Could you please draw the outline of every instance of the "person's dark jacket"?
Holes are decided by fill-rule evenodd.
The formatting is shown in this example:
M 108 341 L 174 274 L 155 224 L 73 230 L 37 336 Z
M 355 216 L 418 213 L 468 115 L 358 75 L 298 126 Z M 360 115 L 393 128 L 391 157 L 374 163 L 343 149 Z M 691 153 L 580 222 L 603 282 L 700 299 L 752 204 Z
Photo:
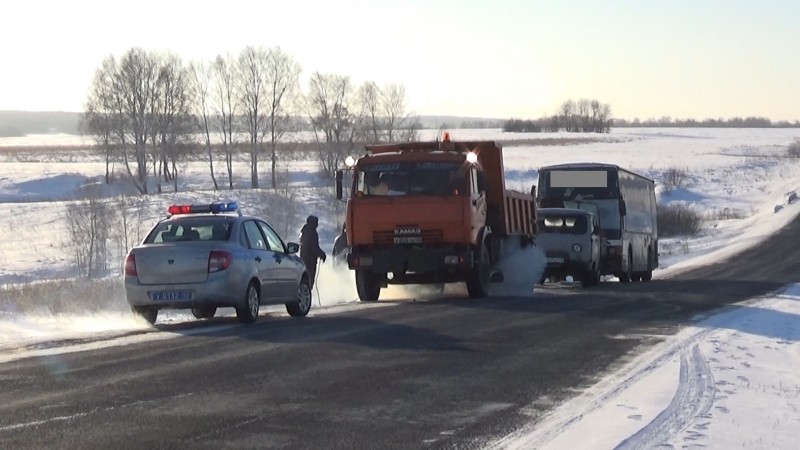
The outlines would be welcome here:
M 315 262 L 319 258 L 325 261 L 326 255 L 319 245 L 319 238 L 316 226 L 307 222 L 301 229 L 300 244 L 300 258 L 308 264 L 310 262 Z

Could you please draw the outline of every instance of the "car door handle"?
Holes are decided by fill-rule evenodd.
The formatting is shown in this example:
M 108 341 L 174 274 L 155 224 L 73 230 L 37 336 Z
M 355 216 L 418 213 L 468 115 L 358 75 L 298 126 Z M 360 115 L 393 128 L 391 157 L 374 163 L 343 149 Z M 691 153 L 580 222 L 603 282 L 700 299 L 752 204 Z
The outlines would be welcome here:
M 262 260 L 263 259 L 259 256 L 258 256 L 254 258 L 256 259 L 255 260 L 260 263 Z

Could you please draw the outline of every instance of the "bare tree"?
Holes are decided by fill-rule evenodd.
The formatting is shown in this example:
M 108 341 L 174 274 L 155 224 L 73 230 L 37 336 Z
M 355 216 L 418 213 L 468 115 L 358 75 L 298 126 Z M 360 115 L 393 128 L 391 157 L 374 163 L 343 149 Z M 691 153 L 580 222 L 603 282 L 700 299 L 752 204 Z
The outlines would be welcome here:
M 228 178 L 228 188 L 233 190 L 233 153 L 235 145 L 235 137 L 237 132 L 236 123 L 236 115 L 239 109 L 236 78 L 236 65 L 231 56 L 217 56 L 213 64 L 214 85 L 213 92 L 217 122 L 224 153 Z
M 353 89 L 349 77 L 315 72 L 311 77 L 308 98 L 309 115 L 318 142 L 325 142 L 318 154 L 321 172 L 331 177 L 339 166 L 346 154 L 353 146 L 353 138 L 355 134 L 355 127 L 360 120 L 359 116 L 351 111 L 351 98 L 353 94 Z M 320 132 L 324 137 L 324 141 L 320 137 Z
M 267 107 L 266 131 L 269 136 L 270 143 L 271 171 L 271 185 L 273 189 L 277 189 L 277 174 L 276 170 L 277 162 L 277 144 L 291 125 L 290 108 L 299 89 L 299 83 L 300 65 L 278 47 L 273 47 L 267 53 L 266 87 Z
M 115 148 L 119 143 L 117 138 L 120 118 L 116 113 L 118 108 L 115 102 L 117 98 L 114 91 L 114 78 L 116 74 L 116 61 L 112 55 L 102 62 L 101 66 L 96 72 L 91 86 L 81 127 L 83 131 L 93 136 L 97 146 L 103 154 L 105 161 L 105 184 L 111 184 L 113 171 L 113 163 L 116 159 L 114 155 Z
M 398 140 L 411 140 L 415 138 L 416 133 L 408 134 L 408 130 L 412 120 L 406 109 L 405 103 L 406 99 L 405 87 L 401 84 L 389 84 L 382 90 L 382 104 L 385 117 L 385 125 L 387 136 L 389 142 L 394 142 Z M 400 131 L 406 131 L 405 136 L 400 136 Z
M 364 124 L 365 132 L 364 140 L 369 143 L 377 143 L 382 141 L 382 132 L 384 128 L 380 114 L 380 99 L 381 93 L 379 88 L 375 82 L 367 81 L 359 88 L 358 95 L 359 101 L 364 112 Z
M 214 157 L 212 149 L 211 132 L 210 90 L 213 73 L 210 65 L 200 61 L 190 65 L 189 71 L 191 76 L 192 116 L 196 126 L 202 136 L 206 149 L 207 161 L 209 166 L 211 179 L 213 183 L 215 192 L 220 189 L 216 178 L 214 166 Z
M 575 109 L 575 104 L 573 100 L 567 100 L 561 105 L 560 110 L 560 114 L 562 119 L 562 123 L 565 131 L 575 131 L 573 128 Z
M 158 63 L 155 55 L 146 52 L 139 48 L 132 48 L 121 59 L 115 82 L 115 90 L 120 96 L 120 112 L 126 119 L 125 133 L 133 146 L 133 154 L 135 174 L 131 168 L 127 150 L 123 152 L 125 166 L 135 185 L 141 193 L 148 193 L 147 181 L 148 175 L 147 142 L 153 128 L 152 115 L 157 94 Z
M 160 68 L 157 83 L 157 100 L 152 103 L 158 108 L 153 112 L 157 125 L 158 142 L 153 146 L 158 149 L 159 159 L 159 164 L 163 164 L 160 172 L 164 177 L 164 181 L 172 181 L 174 192 L 178 189 L 177 161 L 185 155 L 180 150 L 179 145 L 185 143 L 190 132 L 191 103 L 190 98 L 190 75 L 178 56 L 169 54 L 164 58 Z M 158 186 L 160 193 L 160 180 Z
M 590 131 L 590 121 L 591 101 L 587 99 L 580 99 L 577 103 L 577 115 L 576 124 L 578 124 L 576 131 L 586 132 Z
M 268 70 L 269 60 L 268 52 L 262 48 L 248 46 L 240 54 L 238 62 L 239 86 L 240 101 L 243 109 L 250 149 L 251 183 L 252 188 L 259 188 L 258 169 L 258 155 L 267 119 L 268 103 L 268 96 L 266 82 L 266 74 Z
M 71 203 L 67 205 L 66 218 L 69 234 L 69 245 L 72 249 L 74 261 L 82 276 L 92 278 L 102 274 L 107 270 L 107 256 L 108 222 L 111 212 L 100 196 L 99 186 L 90 186 L 84 193 L 84 199 Z

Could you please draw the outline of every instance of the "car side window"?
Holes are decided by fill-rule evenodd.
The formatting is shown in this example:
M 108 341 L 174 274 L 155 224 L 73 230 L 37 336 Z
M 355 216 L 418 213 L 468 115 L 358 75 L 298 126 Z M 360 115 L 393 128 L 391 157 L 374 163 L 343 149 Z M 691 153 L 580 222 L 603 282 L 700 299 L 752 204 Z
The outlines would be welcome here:
M 266 250 L 268 247 L 265 239 L 256 222 L 252 221 L 248 221 L 244 223 L 244 229 L 251 248 L 261 250 Z
M 275 252 L 284 253 L 286 252 L 283 241 L 279 237 L 269 225 L 264 222 L 259 221 L 258 223 L 259 227 L 263 233 L 266 237 L 267 241 L 267 245 L 269 249 Z

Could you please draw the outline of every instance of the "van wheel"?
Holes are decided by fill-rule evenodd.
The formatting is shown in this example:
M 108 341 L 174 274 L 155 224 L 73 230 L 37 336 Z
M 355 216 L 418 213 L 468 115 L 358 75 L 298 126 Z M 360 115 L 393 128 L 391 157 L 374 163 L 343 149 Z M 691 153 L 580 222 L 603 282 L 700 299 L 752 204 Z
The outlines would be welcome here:
M 490 268 L 489 253 L 486 246 L 482 244 L 480 255 L 477 266 L 470 271 L 466 282 L 468 293 L 471 298 L 480 298 L 488 296 L 490 277 Z

